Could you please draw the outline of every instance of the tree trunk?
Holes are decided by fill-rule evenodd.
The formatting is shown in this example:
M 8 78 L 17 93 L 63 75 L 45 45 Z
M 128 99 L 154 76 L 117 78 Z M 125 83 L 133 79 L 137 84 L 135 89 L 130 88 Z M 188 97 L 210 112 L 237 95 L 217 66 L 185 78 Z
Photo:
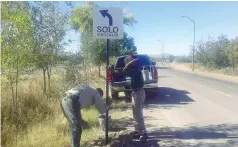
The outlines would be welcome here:
M 234 78 L 236 76 L 235 73 L 235 65 L 234 63 L 232 67 L 233 73 Z
M 46 72 L 45 74 L 46 70 L 45 68 L 42 68 L 43 74 L 44 85 L 43 86 L 43 94 L 46 94 Z
M 99 64 L 98 68 L 99 74 L 98 72 L 100 78 L 101 75 L 101 67 L 100 69 L 101 66 Z
M 15 99 L 16 113 L 18 109 L 18 88 L 19 74 L 19 55 L 17 50 L 17 61 L 16 65 L 17 63 L 16 71 L 15 86 Z
M 86 59 L 85 61 L 85 68 L 84 73 L 85 71 L 85 76 L 86 80 L 85 78 L 85 84 L 88 84 L 88 80 L 87 67 L 87 63 L 88 63 Z
M 10 83 L 12 95 L 12 114 L 14 114 L 15 110 L 15 100 L 14 87 L 12 79 L 11 79 Z
M 17 113 L 18 107 L 18 87 L 19 73 L 19 69 L 17 64 L 17 71 L 16 75 L 16 79 L 15 83 L 16 81 L 15 86 L 15 101 L 16 111 Z
M 15 84 L 15 114 L 14 114 L 17 120 L 19 119 L 18 112 L 18 87 L 19 75 L 19 71 L 18 62 L 17 64 L 17 68 L 16 71 L 17 69 L 16 76 L 15 81 L 16 79 Z M 19 123 L 16 123 L 16 125 L 17 131 L 19 129 L 20 125 L 19 127 Z M 18 131 L 16 132 L 18 135 Z
M 51 68 L 48 68 L 47 66 L 47 70 L 48 84 L 48 89 L 50 92 L 50 88 L 51 78 Z

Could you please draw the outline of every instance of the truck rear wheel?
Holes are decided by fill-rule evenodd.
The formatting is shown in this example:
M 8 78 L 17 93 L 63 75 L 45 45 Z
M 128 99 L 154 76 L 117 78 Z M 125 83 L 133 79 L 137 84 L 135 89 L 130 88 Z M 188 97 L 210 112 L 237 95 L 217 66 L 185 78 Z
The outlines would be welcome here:
M 125 96 L 128 98 L 132 97 L 131 96 L 131 92 L 125 92 Z
M 113 90 L 111 90 L 111 95 L 113 100 L 117 100 L 119 97 L 118 92 Z
M 125 102 L 131 102 L 132 101 L 131 96 L 131 92 L 125 92 Z

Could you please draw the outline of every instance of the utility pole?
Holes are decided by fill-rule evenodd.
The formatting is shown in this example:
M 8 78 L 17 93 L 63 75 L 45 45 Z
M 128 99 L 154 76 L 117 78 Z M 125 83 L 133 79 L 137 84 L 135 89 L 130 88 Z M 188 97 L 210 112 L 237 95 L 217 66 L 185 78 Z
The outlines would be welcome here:
M 192 71 L 194 71 L 194 59 L 195 45 L 195 21 L 190 18 L 191 17 L 185 16 L 181 16 L 183 19 L 184 17 L 187 18 L 192 22 L 193 22 L 194 26 L 194 31 L 193 44 L 193 51 L 192 64 L 193 64 Z

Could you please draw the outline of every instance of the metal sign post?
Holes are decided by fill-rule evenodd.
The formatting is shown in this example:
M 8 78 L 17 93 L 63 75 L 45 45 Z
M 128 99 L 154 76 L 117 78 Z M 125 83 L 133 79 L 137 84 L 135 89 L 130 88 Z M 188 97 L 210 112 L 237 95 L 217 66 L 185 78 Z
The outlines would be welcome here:
M 109 103 L 109 85 L 108 78 L 109 58 L 110 54 L 109 50 L 109 46 L 110 40 L 108 39 L 123 39 L 123 15 L 122 10 L 121 8 L 109 7 L 110 8 L 100 7 L 94 6 L 93 11 L 94 9 L 93 16 L 93 34 L 94 38 L 99 39 L 106 39 L 106 61 L 107 59 L 106 66 L 106 104 L 108 109 Z M 106 116 L 105 141 L 106 145 L 107 145 L 109 141 L 108 138 L 108 111 L 106 111 Z
M 106 56 L 107 60 L 106 67 L 107 65 L 106 72 L 106 77 L 108 77 L 108 73 L 109 73 L 108 69 L 109 65 L 109 54 L 110 56 L 109 49 L 109 39 L 107 39 L 106 43 L 107 41 L 107 49 Z M 106 111 L 106 121 L 105 136 L 105 141 L 107 145 L 108 143 L 108 111 Z M 109 103 L 109 85 L 108 78 L 106 78 L 106 104 L 108 107 Z

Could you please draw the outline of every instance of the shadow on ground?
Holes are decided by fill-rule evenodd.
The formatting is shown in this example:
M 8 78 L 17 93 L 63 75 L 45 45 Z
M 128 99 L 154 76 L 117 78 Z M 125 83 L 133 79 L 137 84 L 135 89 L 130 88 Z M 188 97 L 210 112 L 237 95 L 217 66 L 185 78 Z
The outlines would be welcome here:
M 135 139 L 134 140 L 130 134 L 129 136 L 129 131 L 120 131 L 120 132 L 112 134 L 109 134 L 109 142 L 106 146 L 105 142 L 105 138 L 101 138 L 97 140 L 92 141 L 94 142 L 87 143 L 83 146 L 90 147 L 159 147 L 156 140 L 151 139 L 145 142 L 140 142 L 139 140 Z
M 159 76 L 158 78 L 160 79 L 161 78 L 168 78 L 170 76 Z
M 188 147 L 213 146 L 217 146 L 226 147 L 237 146 L 238 144 L 238 124 L 223 124 L 219 125 L 212 125 L 201 127 L 194 127 L 194 126 L 186 128 L 163 128 L 156 130 L 153 131 L 149 133 L 150 139 L 155 140 L 157 140 L 159 144 L 163 144 L 163 146 L 175 146 Z M 209 142 L 206 141 L 209 140 Z M 193 140 L 191 141 L 188 140 Z
M 127 117 L 122 117 L 124 118 L 113 120 L 112 121 L 112 126 L 109 130 L 109 132 L 114 132 L 127 130 L 127 128 L 134 128 L 134 119 Z M 152 120 L 155 118 L 148 116 L 143 117 L 148 121 L 148 120 Z M 147 127 L 155 127 L 152 125 L 147 125 Z
M 159 88 L 149 89 L 151 90 L 145 89 L 146 93 L 145 106 L 145 108 L 149 109 L 152 108 L 152 109 L 156 107 L 156 108 L 165 109 L 170 109 L 174 107 L 178 107 L 182 105 L 189 104 L 195 102 L 191 97 L 189 97 L 190 92 L 189 92 L 185 90 L 180 90 L 168 87 L 157 87 Z M 125 97 L 120 97 L 120 99 L 119 100 L 115 100 L 112 102 L 117 104 L 119 105 L 114 105 L 111 109 L 125 110 L 129 108 L 131 108 L 131 102 L 127 103 L 124 103 Z
M 111 127 L 109 131 L 112 132 L 116 132 L 126 130 L 127 127 L 133 127 L 133 124 L 134 120 L 132 118 L 125 117 L 121 118 L 119 121 L 119 119 L 115 120 L 112 120 L 112 129 Z
M 180 90 L 168 87 L 159 87 L 155 90 L 157 91 L 149 92 L 146 93 L 147 96 L 145 102 L 145 106 L 146 108 L 150 108 L 159 107 L 156 105 L 160 105 L 160 108 L 167 109 L 173 107 L 177 107 L 180 105 L 188 104 L 194 102 L 195 102 L 192 98 L 187 95 L 191 93 L 189 92 L 184 90 Z
M 238 145 L 238 124 L 224 124 L 216 125 L 202 126 L 198 127 L 195 123 L 194 126 L 185 127 L 181 128 L 174 128 L 164 127 L 166 128 L 153 129 L 153 131 L 148 131 L 148 141 L 145 143 L 138 142 L 137 140 L 133 140 L 129 134 L 129 131 L 124 129 L 119 130 L 118 129 L 116 133 L 109 131 L 109 136 L 110 142 L 108 147 L 122 147 L 120 146 L 127 147 L 209 147 L 213 146 L 224 147 L 232 147 Z M 118 128 L 125 128 L 133 125 L 132 122 L 133 120 L 129 118 L 122 118 L 124 119 L 117 120 L 113 122 Z M 102 138 L 95 141 L 86 147 L 102 147 L 105 139 Z
M 171 69 L 173 68 L 167 67 L 160 67 L 158 66 L 155 68 L 160 69 Z
M 156 140 L 152 138 L 147 141 L 148 142 L 143 143 L 139 141 L 136 139 L 132 139 L 132 136 L 128 134 L 131 132 L 126 128 L 133 128 L 134 122 L 135 121 L 131 118 L 127 117 L 124 117 L 119 120 L 112 120 L 112 126 L 113 127 L 109 128 L 109 145 L 108 143 L 107 147 L 158 147 L 157 140 Z M 99 139 L 93 141 L 93 142 L 87 143 L 83 146 L 90 147 L 106 147 L 105 142 L 105 138 L 99 138 Z

